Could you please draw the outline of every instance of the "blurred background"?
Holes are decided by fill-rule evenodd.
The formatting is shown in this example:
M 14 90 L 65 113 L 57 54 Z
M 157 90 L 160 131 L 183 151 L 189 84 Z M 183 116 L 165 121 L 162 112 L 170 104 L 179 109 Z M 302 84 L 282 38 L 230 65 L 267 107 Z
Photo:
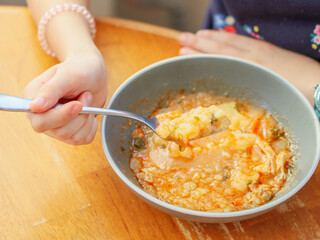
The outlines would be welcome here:
M 109 16 L 130 19 L 149 23 L 184 31 L 189 31 L 193 32 L 201 28 L 203 19 L 210 0 L 132 0 L 90 0 L 90 9 L 94 16 Z M 26 6 L 25 0 L 0 0 L 0 5 L 17 5 Z

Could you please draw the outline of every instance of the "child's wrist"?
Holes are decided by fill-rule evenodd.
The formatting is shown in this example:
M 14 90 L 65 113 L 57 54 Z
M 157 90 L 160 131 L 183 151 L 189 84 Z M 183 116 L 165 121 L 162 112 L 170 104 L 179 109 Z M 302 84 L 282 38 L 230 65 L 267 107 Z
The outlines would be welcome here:
M 71 58 L 82 57 L 84 57 L 101 58 L 103 59 L 101 54 L 100 52 L 94 43 L 95 42 L 86 42 L 82 43 L 77 43 L 76 45 L 72 46 L 67 50 L 65 51 L 64 56 L 63 58 L 58 58 L 62 61 L 65 61 Z

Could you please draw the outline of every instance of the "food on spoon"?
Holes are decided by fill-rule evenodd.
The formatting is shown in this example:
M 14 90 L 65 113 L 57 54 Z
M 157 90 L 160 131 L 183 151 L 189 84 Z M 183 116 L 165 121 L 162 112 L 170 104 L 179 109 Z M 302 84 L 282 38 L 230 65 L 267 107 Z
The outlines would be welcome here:
M 208 135 L 219 132 L 228 128 L 229 122 L 224 111 L 216 106 L 212 105 L 209 107 L 204 107 L 200 106 L 187 112 L 183 113 L 180 111 L 172 111 L 165 113 L 160 114 L 156 116 L 159 124 L 156 130 L 159 136 L 164 139 L 171 140 L 185 144 L 194 139 L 201 138 Z

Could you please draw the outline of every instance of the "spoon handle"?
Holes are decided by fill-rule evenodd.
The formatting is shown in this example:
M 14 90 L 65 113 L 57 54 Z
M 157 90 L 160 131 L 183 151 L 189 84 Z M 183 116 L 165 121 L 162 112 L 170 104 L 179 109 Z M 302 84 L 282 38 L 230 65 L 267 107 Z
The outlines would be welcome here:
M 21 112 L 31 112 L 30 108 L 29 106 L 32 100 L 18 97 L 9 95 L 3 94 L 0 93 L 0 110 L 10 111 Z M 108 115 L 124 117 L 133 119 L 144 123 L 149 120 L 139 115 L 134 114 L 130 112 L 102 108 L 88 107 L 83 107 L 81 112 L 79 113 L 84 114 L 95 114 Z M 62 106 L 64 104 L 57 104 L 52 108 L 58 108 Z
M 23 112 L 30 112 L 30 110 L 29 106 L 32 100 L 18 97 L 13 96 L 0 93 L 0 110 L 10 111 Z

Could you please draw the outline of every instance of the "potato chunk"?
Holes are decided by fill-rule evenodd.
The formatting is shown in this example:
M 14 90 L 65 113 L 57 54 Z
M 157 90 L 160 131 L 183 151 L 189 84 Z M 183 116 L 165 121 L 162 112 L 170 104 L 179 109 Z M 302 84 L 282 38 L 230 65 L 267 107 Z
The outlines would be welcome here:
M 226 129 L 228 125 L 228 121 L 225 116 L 226 116 L 225 112 L 216 106 L 212 105 L 207 108 L 201 107 L 201 106 L 184 113 L 178 111 L 174 111 L 158 115 L 157 118 L 159 125 L 156 130 L 159 136 L 165 139 L 181 142 L 185 144 L 191 140 L 203 137 L 222 130 Z

